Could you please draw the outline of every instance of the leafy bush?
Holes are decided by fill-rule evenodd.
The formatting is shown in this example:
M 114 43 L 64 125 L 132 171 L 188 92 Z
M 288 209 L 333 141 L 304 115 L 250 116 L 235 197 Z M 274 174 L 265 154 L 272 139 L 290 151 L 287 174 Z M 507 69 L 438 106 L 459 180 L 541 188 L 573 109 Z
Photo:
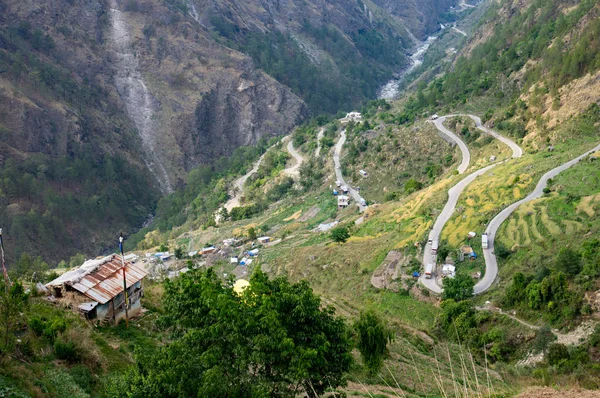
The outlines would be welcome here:
M 46 337 L 53 341 L 58 335 L 58 334 L 63 332 L 67 329 L 67 325 L 64 319 L 56 317 L 51 322 L 47 322 L 43 333 L 45 337 Z
M 45 373 L 46 377 L 45 378 L 56 393 L 55 396 L 59 397 L 78 398 L 89 398 L 89 396 L 76 382 L 70 374 L 62 370 L 52 369 Z
M 65 360 L 70 363 L 77 363 L 80 359 L 80 354 L 77 345 L 72 341 L 67 341 L 63 339 L 58 339 L 54 344 L 54 349 L 56 357 L 61 360 Z
M 393 335 L 392 331 L 388 329 L 381 318 L 374 311 L 367 311 L 360 314 L 360 318 L 354 323 L 354 328 L 357 334 L 357 346 L 360 352 L 366 367 L 371 374 L 376 374 L 382 367 L 384 358 L 387 353 L 387 344 L 393 340 Z
M 29 321 L 28 325 L 30 329 L 34 332 L 36 336 L 42 336 L 46 327 L 46 323 L 42 320 L 41 319 L 36 317 L 32 317 Z
M 444 290 L 442 296 L 444 300 L 448 299 L 452 299 L 456 301 L 461 301 L 473 297 L 474 282 L 472 277 L 466 274 L 459 274 L 452 278 L 444 278 L 443 282 L 443 286 Z
M 331 239 L 338 243 L 342 243 L 346 242 L 350 235 L 349 231 L 347 227 L 339 226 L 340 227 L 333 228 L 330 233 L 330 235 Z

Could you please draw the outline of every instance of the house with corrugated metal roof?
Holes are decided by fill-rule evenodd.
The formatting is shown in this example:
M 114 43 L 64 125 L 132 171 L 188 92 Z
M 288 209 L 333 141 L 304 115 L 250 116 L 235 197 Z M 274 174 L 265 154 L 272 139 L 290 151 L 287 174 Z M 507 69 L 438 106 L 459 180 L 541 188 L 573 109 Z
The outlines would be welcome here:
M 80 267 L 65 273 L 46 285 L 56 299 L 64 301 L 76 308 L 90 320 L 96 319 L 102 323 L 109 323 L 116 324 L 125 317 L 126 305 L 130 317 L 134 317 L 140 314 L 142 309 L 140 300 L 143 295 L 142 280 L 148 275 L 143 266 L 126 261 L 124 263 L 127 295 L 123 295 L 123 264 L 120 256 L 115 254 L 99 259 L 86 261 Z

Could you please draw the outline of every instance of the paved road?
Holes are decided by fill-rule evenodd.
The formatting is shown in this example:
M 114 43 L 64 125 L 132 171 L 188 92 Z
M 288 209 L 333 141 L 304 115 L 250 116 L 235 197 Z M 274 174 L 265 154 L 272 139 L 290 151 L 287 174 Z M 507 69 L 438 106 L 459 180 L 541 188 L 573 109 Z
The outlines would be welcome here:
M 293 145 L 293 141 L 290 135 L 287 146 L 287 150 L 290 155 L 294 158 L 296 162 L 294 165 L 287 168 L 283 170 L 284 173 L 294 178 L 299 178 L 299 171 L 300 167 L 303 162 L 303 158 L 296 150 Z
M 518 158 L 522 157 L 523 152 L 521 147 L 519 147 L 516 143 L 511 140 L 507 138 L 484 126 L 480 118 L 476 116 L 467 114 L 459 114 L 455 116 L 463 116 L 470 117 L 475 123 L 477 128 L 485 133 L 491 135 L 505 144 L 513 151 L 512 158 Z
M 443 209 L 437 218 L 430 232 L 428 240 L 438 240 L 445 225 L 452 216 L 459 198 L 466 187 L 477 178 L 499 164 L 495 163 L 472 173 L 460 181 L 448 191 L 448 200 Z M 435 126 L 443 133 L 455 141 L 459 146 L 463 155 L 463 159 L 459 167 L 459 173 L 464 172 L 468 167 L 470 159 L 470 155 L 467 145 L 455 134 L 443 126 L 443 122 L 450 117 L 460 116 L 458 115 L 448 115 L 440 117 L 434 121 Z M 512 141 L 484 127 L 478 117 L 471 115 L 464 115 L 472 118 L 479 129 L 503 142 L 513 150 L 513 157 L 521 157 L 522 151 L 518 145 Z M 438 283 L 438 278 L 426 279 L 423 274 L 420 280 L 423 285 L 435 293 L 441 293 L 442 289 Z M 431 244 L 427 243 L 424 248 L 423 259 L 423 264 L 424 268 L 428 264 L 437 264 L 437 256 L 432 254 L 431 248 Z M 486 277 L 488 273 L 488 266 L 486 260 Z M 439 272 L 435 272 L 436 276 L 439 277 Z M 468 159 L 465 164 L 465 159 Z
M 479 294 L 484 292 L 491 287 L 498 273 L 497 259 L 493 251 L 494 243 L 494 239 L 497 231 L 500 226 L 520 205 L 536 199 L 543 195 L 543 189 L 547 187 L 548 180 L 555 177 L 563 171 L 578 163 L 582 159 L 594 152 L 600 150 L 600 144 L 593 149 L 576 158 L 553 169 L 543 175 L 533 191 L 526 197 L 512 204 L 501 211 L 497 216 L 492 219 L 487 228 L 489 249 L 484 251 L 484 256 L 486 264 L 486 271 L 484 277 L 475 285 L 474 290 L 475 294 Z
M 340 160 L 341 151 L 346 139 L 346 131 L 345 129 L 341 131 L 340 138 L 335 146 L 333 160 L 334 158 L 334 164 L 335 170 L 336 180 L 340 181 L 342 185 L 348 186 L 350 194 L 355 202 L 358 206 L 360 212 L 364 212 L 367 207 L 360 204 L 361 199 L 362 199 L 358 192 L 351 187 L 344 179 L 342 174 Z
M 478 177 L 499 164 L 497 163 L 476 171 L 460 181 L 448 191 L 448 200 L 442 211 L 437 218 L 431 231 L 429 236 L 429 240 L 439 239 L 442 229 L 453 214 L 460 195 L 467 186 Z M 431 244 L 425 244 L 423 259 L 423 265 L 430 264 L 436 264 L 437 256 L 433 255 L 431 249 Z M 442 289 L 437 283 L 435 279 L 427 279 L 422 276 L 421 280 L 423 284 L 429 289 L 437 293 L 441 293 Z
M 320 156 L 321 146 L 321 140 L 323 137 L 325 129 L 323 126 L 318 133 L 317 138 L 317 147 L 315 153 L 315 158 L 317 158 Z
M 448 117 L 452 117 L 456 115 L 440 116 L 432 122 L 436 127 L 442 134 L 446 136 L 452 141 L 457 144 L 462 154 L 462 160 L 460 164 L 457 169 L 459 174 L 463 174 L 467 169 L 470 163 L 470 153 L 466 143 L 453 132 L 447 129 L 443 124 L 447 119 Z

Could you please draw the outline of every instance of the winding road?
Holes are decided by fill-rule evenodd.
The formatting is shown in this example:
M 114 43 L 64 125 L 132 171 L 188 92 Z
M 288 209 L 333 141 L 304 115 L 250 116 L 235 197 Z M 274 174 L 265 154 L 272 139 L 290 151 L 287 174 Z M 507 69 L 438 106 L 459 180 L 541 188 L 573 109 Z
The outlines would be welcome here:
M 360 212 L 364 212 L 368 206 L 363 206 L 361 203 L 361 197 L 358 192 L 354 189 L 344 180 L 341 169 L 340 159 L 341 151 L 346 139 L 346 131 L 345 129 L 340 132 L 340 138 L 336 144 L 334 151 L 334 157 L 333 155 L 336 179 L 341 182 L 341 184 L 347 186 L 350 194 L 355 202 L 358 206 Z
M 226 202 L 224 206 L 229 213 L 234 207 L 240 207 L 240 199 L 243 192 L 243 188 L 245 183 L 251 175 L 257 172 L 259 167 L 263 160 L 268 150 L 254 163 L 253 168 L 244 175 L 236 180 L 233 185 L 232 189 L 230 191 L 231 198 Z
M 462 160 L 460 164 L 457 169 L 459 174 L 463 174 L 467 169 L 470 163 L 470 153 L 466 143 L 453 132 L 446 128 L 443 124 L 447 119 L 447 118 L 457 116 L 455 115 L 448 115 L 439 117 L 432 122 L 438 130 L 445 136 L 452 142 L 458 146 L 462 154 Z
M 293 141 L 290 135 L 287 146 L 287 150 L 290 155 L 294 158 L 296 162 L 294 165 L 287 168 L 283 170 L 283 173 L 293 178 L 298 178 L 300 174 L 299 170 L 304 160 L 302 156 L 297 152 L 293 145 Z
M 451 115 L 442 116 L 433 121 L 434 124 L 439 131 L 454 141 L 459 147 L 463 155 L 463 158 L 458 168 L 460 174 L 464 173 L 468 168 L 470 161 L 470 153 L 466 144 L 457 135 L 446 128 L 443 124 L 449 117 L 466 116 L 473 119 L 478 129 L 500 140 L 512 149 L 513 153 L 513 158 L 518 158 L 522 156 L 522 149 L 515 143 L 509 139 L 489 129 L 482 125 L 481 120 L 478 116 L 455 114 Z M 477 178 L 498 165 L 500 163 L 495 163 L 472 173 L 460 181 L 448 191 L 448 200 L 435 222 L 429 235 L 429 241 L 439 240 L 443 228 L 453 214 L 460 196 L 466 187 Z M 420 279 L 422 284 L 430 290 L 436 293 L 441 293 L 442 289 L 437 282 L 437 271 L 432 279 L 426 279 L 423 274 Z M 432 253 L 431 245 L 428 241 L 424 248 L 423 259 L 424 268 L 427 264 L 437 264 L 437 256 Z M 489 274 L 497 275 L 497 262 L 488 262 L 486 257 L 486 271 L 485 276 L 480 283 L 484 281 Z M 484 250 L 486 255 L 492 250 Z
M 320 156 L 321 146 L 321 139 L 323 138 L 325 129 L 323 126 L 318 133 L 317 138 L 317 147 L 315 151 L 315 158 L 317 158 Z
M 493 251 L 494 245 L 494 239 L 497 231 L 500 226 L 520 205 L 539 198 L 543 195 L 543 191 L 547 186 L 548 181 L 564 171 L 578 163 L 579 161 L 600 149 L 600 144 L 594 148 L 575 158 L 549 171 L 542 176 L 535 188 L 531 193 L 524 198 L 512 204 L 504 209 L 497 215 L 492 220 L 489 224 L 487 229 L 489 250 L 484 250 L 484 255 L 486 266 L 486 271 L 484 277 L 474 286 L 474 293 L 478 294 L 482 293 L 491 287 L 498 273 L 497 259 Z

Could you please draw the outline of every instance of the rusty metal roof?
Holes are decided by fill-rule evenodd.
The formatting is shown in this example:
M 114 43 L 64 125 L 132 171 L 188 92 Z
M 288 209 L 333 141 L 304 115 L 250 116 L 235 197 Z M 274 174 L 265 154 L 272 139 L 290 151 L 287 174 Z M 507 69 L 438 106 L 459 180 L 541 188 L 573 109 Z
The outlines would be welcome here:
M 116 255 L 111 255 L 98 260 L 86 261 L 80 268 L 66 273 L 46 286 L 58 286 L 66 284 L 90 298 L 101 304 L 104 304 L 123 292 L 123 285 L 122 264 L 120 256 Z M 147 273 L 143 267 L 129 262 L 125 260 L 126 279 L 128 288 L 145 277 Z

